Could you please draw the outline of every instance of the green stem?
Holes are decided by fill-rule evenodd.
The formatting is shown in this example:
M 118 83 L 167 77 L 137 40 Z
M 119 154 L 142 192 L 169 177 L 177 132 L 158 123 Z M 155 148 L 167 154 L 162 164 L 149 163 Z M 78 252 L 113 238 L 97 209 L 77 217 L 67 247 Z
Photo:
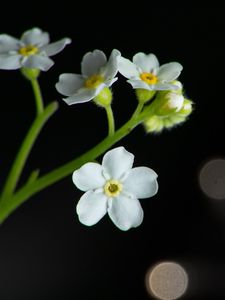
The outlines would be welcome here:
M 108 123 L 108 136 L 112 136 L 114 134 L 115 130 L 115 125 L 113 113 L 111 106 L 112 105 L 109 105 L 105 107 L 106 113 L 107 113 Z
M 136 109 L 133 114 L 132 117 L 132 119 L 137 117 L 137 115 L 138 117 L 141 112 L 143 108 L 144 104 L 145 103 L 139 102 Z
M 35 98 L 37 113 L 37 115 L 43 114 L 42 113 L 44 109 L 42 96 L 39 84 L 37 79 L 30 79 L 30 80 L 33 90 Z
M 79 157 L 61 166 L 45 175 L 34 180 L 30 180 L 7 201 L 0 203 L 0 224 L 18 207 L 33 195 L 47 187 L 57 182 L 62 179 L 71 174 L 85 163 L 89 161 L 93 161 L 107 150 L 113 145 L 127 135 L 138 125 L 143 122 L 147 115 L 143 112 L 138 115 L 134 114 L 129 121 L 125 123 L 122 127 L 117 130 L 112 136 L 108 136 L 97 145 L 96 146 Z M 149 107 L 148 112 L 148 116 L 152 113 Z
M 22 171 L 29 154 L 34 143 L 37 138 L 37 137 L 45 123 L 56 110 L 58 106 L 56 102 L 52 102 L 52 103 L 48 105 L 45 109 L 42 114 L 36 117 L 27 134 L 25 137 L 20 149 L 15 159 L 9 174 L 4 188 L 2 193 L 2 197 L 3 201 L 12 195 L 15 189 Z

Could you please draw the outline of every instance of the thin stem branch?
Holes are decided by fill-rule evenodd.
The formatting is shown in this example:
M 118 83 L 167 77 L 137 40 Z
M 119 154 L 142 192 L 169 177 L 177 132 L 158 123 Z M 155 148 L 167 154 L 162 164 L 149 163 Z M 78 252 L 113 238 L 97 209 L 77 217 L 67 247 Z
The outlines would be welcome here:
M 108 136 L 112 136 L 114 134 L 115 130 L 115 125 L 113 112 L 111 106 L 112 105 L 109 105 L 105 107 L 106 113 L 107 113 L 108 125 Z
M 146 117 L 150 116 L 151 112 L 151 107 L 149 107 L 147 112 L 146 110 L 142 112 L 138 115 L 138 113 L 133 114 L 130 120 L 128 121 L 111 136 L 108 136 L 98 144 L 90 150 L 83 154 L 77 158 L 59 167 L 45 175 L 39 177 L 35 180 L 28 180 L 27 183 L 6 201 L 0 202 L 0 224 L 18 207 L 33 195 L 42 190 L 71 174 L 85 163 L 89 161 L 94 161 L 98 157 L 128 134 L 137 126 L 144 121 Z
M 30 80 L 33 90 L 35 98 L 37 113 L 37 115 L 43 114 L 42 113 L 44 109 L 42 96 L 39 84 L 37 79 L 30 79 Z
M 56 102 L 53 102 L 47 106 L 41 115 L 37 116 L 31 126 L 28 132 L 23 141 L 16 157 L 12 166 L 2 193 L 2 201 L 6 201 L 3 199 L 7 199 L 14 191 L 18 182 L 20 176 L 29 154 L 34 143 L 37 138 L 37 137 L 45 123 L 56 110 L 58 106 Z

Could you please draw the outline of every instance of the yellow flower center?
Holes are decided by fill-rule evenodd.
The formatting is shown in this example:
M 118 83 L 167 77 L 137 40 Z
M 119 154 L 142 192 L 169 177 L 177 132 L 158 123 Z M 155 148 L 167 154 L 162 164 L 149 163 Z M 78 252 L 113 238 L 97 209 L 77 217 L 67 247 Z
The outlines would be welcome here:
M 140 73 L 140 78 L 148 84 L 155 84 L 158 80 L 157 76 L 151 73 L 145 72 L 141 74 Z
M 32 45 L 28 45 L 24 47 L 22 47 L 20 48 L 18 52 L 20 52 L 18 53 L 24 56 L 28 56 L 36 54 L 38 52 L 38 48 Z
M 105 194 L 109 197 L 115 197 L 119 195 L 122 190 L 123 186 L 122 185 L 119 181 L 115 180 L 110 180 L 105 184 L 104 189 Z
M 86 79 L 85 83 L 85 87 L 88 88 L 95 88 L 101 84 L 104 80 L 104 79 L 101 75 L 97 74 L 95 74 L 91 76 L 87 79 Z

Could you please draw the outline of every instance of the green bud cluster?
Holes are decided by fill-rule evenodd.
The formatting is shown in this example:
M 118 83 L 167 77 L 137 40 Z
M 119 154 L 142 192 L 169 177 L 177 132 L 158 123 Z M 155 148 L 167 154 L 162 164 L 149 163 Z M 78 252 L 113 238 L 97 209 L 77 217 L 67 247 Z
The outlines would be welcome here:
M 193 102 L 190 100 L 184 97 L 182 87 L 181 85 L 177 85 L 181 88 L 171 91 L 158 91 L 154 100 L 154 114 L 152 115 L 143 122 L 144 127 L 147 133 L 153 133 L 151 132 L 159 133 L 164 129 L 168 129 L 173 127 L 187 120 L 187 118 L 191 113 L 193 109 Z

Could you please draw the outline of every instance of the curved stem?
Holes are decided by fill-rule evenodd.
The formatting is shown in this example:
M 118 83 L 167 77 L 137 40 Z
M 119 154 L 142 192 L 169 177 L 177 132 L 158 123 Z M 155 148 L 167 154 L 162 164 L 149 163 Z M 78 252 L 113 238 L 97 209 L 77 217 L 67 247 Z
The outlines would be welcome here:
M 108 136 L 112 136 L 114 134 L 115 130 L 115 125 L 113 113 L 111 106 L 112 105 L 109 105 L 105 107 L 106 113 L 107 113 L 108 125 Z
M 44 109 L 42 96 L 39 84 L 37 79 L 30 79 L 30 80 L 33 90 L 35 98 L 37 113 L 37 115 L 43 114 L 42 113 Z
M 132 118 L 136 118 L 141 112 L 144 106 L 144 103 L 140 102 L 139 102 L 136 109 L 135 110 L 132 116 Z
M 147 116 L 146 112 L 143 112 L 138 115 L 134 114 L 128 122 L 127 122 L 112 135 L 107 137 L 103 140 L 96 146 L 79 157 L 59 167 L 45 175 L 34 180 L 30 180 L 19 190 L 13 195 L 7 201 L 0 203 L 0 224 L 18 207 L 33 195 L 47 187 L 55 183 L 69 175 L 74 171 L 85 163 L 89 161 L 93 161 L 107 150 L 113 145 L 127 135 L 138 125 L 143 122 L 143 121 Z M 149 106 L 148 111 L 148 117 L 151 113 L 151 110 Z
M 41 115 L 37 116 L 30 128 L 26 136 L 25 137 L 20 149 L 15 159 L 9 174 L 4 188 L 2 194 L 2 201 L 6 201 L 3 199 L 7 199 L 14 191 L 24 166 L 32 147 L 37 137 L 45 123 L 56 110 L 58 106 L 56 102 L 53 102 L 47 106 Z

